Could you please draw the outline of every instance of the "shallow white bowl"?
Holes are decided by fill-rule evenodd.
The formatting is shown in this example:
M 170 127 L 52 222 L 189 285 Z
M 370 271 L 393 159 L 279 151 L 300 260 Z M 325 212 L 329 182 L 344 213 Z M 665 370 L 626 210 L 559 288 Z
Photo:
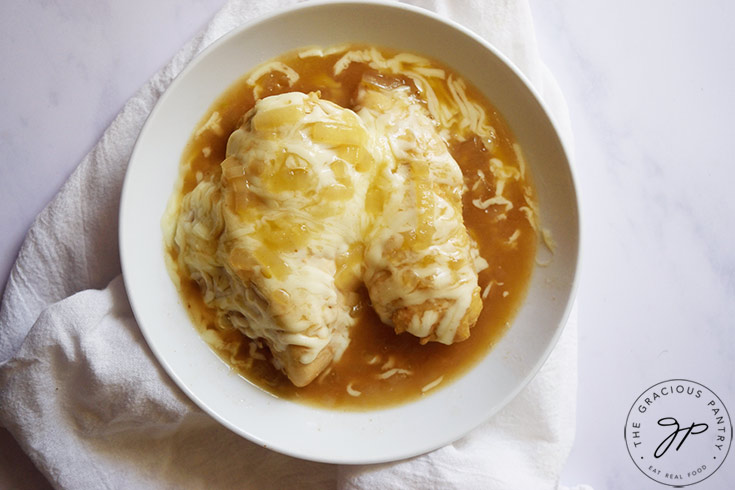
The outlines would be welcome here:
M 154 354 L 179 387 L 206 412 L 235 432 L 267 448 L 301 458 L 332 463 L 369 463 L 396 460 L 433 450 L 459 438 L 483 422 L 513 398 L 540 368 L 560 335 L 570 307 L 576 281 L 579 234 L 577 197 L 567 155 L 545 108 L 518 70 L 492 47 L 462 27 L 423 10 L 397 4 L 342 2 L 300 5 L 246 25 L 226 35 L 195 59 L 179 76 L 160 99 L 143 128 L 130 161 L 122 194 L 120 220 L 120 253 L 127 292 L 138 323 Z M 455 382 L 415 402 L 388 409 L 363 412 L 345 412 L 313 408 L 272 397 L 238 376 L 208 348 L 193 326 L 166 271 L 160 221 L 178 174 L 181 153 L 194 128 L 214 100 L 232 83 L 262 61 L 305 45 L 329 45 L 342 42 L 366 42 L 421 53 L 446 62 L 479 88 L 503 114 L 524 149 L 537 189 L 543 226 L 551 230 L 558 246 L 550 266 L 535 269 L 526 300 L 506 335 L 478 365 Z

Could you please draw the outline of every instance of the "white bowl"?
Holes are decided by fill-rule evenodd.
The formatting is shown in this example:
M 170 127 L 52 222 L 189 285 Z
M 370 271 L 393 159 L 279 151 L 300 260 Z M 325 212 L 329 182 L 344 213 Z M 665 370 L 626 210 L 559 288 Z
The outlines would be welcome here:
M 206 412 L 233 431 L 265 447 L 300 458 L 331 463 L 370 463 L 396 460 L 424 453 L 452 442 L 478 426 L 512 399 L 540 368 L 558 339 L 568 314 L 576 282 L 579 236 L 577 197 L 566 153 L 547 111 L 522 75 L 495 49 L 463 27 L 425 11 L 393 3 L 342 2 L 299 5 L 240 27 L 217 41 L 186 68 L 162 96 L 144 126 L 131 158 L 122 194 L 120 220 L 120 254 L 128 296 L 140 328 L 156 357 L 180 388 Z M 215 99 L 238 78 L 263 61 L 305 45 L 329 45 L 343 42 L 366 42 L 420 53 L 446 62 L 481 90 L 505 117 L 524 150 L 536 184 L 543 226 L 551 230 L 558 246 L 550 266 L 535 268 L 525 302 L 506 334 L 479 364 L 453 383 L 417 401 L 387 409 L 362 412 L 347 412 L 315 408 L 276 398 L 243 380 L 212 352 L 193 327 L 166 269 L 160 221 L 177 177 L 181 153 L 194 128 Z

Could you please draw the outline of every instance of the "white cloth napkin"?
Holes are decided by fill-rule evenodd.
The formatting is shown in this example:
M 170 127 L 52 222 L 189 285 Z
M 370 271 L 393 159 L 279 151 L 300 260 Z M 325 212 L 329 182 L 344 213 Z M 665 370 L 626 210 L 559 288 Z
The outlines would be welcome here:
M 536 378 L 507 407 L 465 438 L 432 453 L 396 463 L 364 466 L 341 466 L 313 463 L 284 456 L 257 446 L 227 430 L 196 407 L 165 374 L 149 350 L 132 315 L 120 275 L 117 234 L 119 196 L 127 162 L 143 122 L 166 87 L 196 54 L 229 30 L 265 12 L 294 2 L 286 0 L 266 3 L 253 0 L 232 0 L 216 15 L 206 29 L 184 47 L 163 70 L 154 76 L 129 102 L 48 207 L 38 217 L 29 232 L 10 277 L 0 312 L 0 423 L 7 428 L 49 481 L 60 488 L 432 488 L 533 489 L 558 488 L 558 479 L 574 438 L 576 393 L 576 310 L 573 314 L 558 345 Z M 539 60 L 527 0 L 414 1 L 413 3 L 455 20 L 489 40 L 518 65 L 546 100 L 570 144 L 570 132 L 565 103 L 554 81 Z

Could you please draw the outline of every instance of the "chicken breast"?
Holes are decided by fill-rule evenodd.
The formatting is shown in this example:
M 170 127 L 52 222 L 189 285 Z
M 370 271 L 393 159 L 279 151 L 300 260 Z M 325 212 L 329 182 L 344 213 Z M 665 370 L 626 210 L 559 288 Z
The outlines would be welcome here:
M 216 253 L 207 258 L 187 260 L 192 277 L 206 284 L 205 301 L 224 313 L 224 321 L 238 328 L 250 338 L 263 340 L 272 352 L 275 363 L 297 387 L 306 385 L 334 360 L 339 359 L 349 342 L 349 328 L 356 322 L 351 313 L 357 301 L 355 290 L 360 285 L 361 241 L 367 224 L 363 206 L 369 179 L 362 176 L 372 168 L 372 158 L 366 146 L 370 138 L 363 123 L 354 112 L 320 99 L 317 94 L 288 93 L 259 100 L 245 117 L 242 126 L 229 137 L 220 183 L 201 182 L 189 198 L 199 203 L 187 210 L 187 200 L 182 203 L 182 217 L 191 221 L 181 227 L 180 254 L 196 255 L 198 246 L 192 236 L 219 236 Z M 205 210 L 202 201 L 217 207 L 219 201 L 220 210 Z M 220 213 L 221 219 L 203 218 Z M 359 254 L 360 261 L 350 259 Z
M 409 87 L 400 84 L 398 80 L 377 76 L 366 76 L 362 82 L 356 98 L 358 113 L 373 133 L 383 135 L 374 151 L 381 160 L 393 162 L 382 167 L 367 195 L 367 206 L 377 218 L 366 240 L 364 280 L 373 306 L 383 322 L 394 327 L 397 333 L 408 332 L 420 338 L 422 342 L 435 341 L 447 344 L 467 339 L 483 307 L 472 253 L 473 243 L 463 223 L 462 208 L 463 177 L 460 169 L 437 132 L 435 124 L 419 101 L 412 95 Z

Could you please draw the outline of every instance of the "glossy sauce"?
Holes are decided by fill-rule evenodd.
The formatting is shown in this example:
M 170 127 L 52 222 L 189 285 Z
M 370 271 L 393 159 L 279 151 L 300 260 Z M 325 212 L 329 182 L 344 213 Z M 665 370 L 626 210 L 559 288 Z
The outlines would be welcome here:
M 479 285 L 486 295 L 482 312 L 468 340 L 448 346 L 434 342 L 420 346 L 419 339 L 409 334 L 395 335 L 392 328 L 382 324 L 370 306 L 367 294 L 363 290 L 358 322 L 351 331 L 351 342 L 340 361 L 335 363 L 308 386 L 296 389 L 270 362 L 268 348 L 252 345 L 252 341 L 235 329 L 226 330 L 217 324 L 216 315 L 204 302 L 198 285 L 179 271 L 181 291 L 194 322 L 202 333 L 215 334 L 226 348 L 214 349 L 246 379 L 277 396 L 301 402 L 332 408 L 358 410 L 389 406 L 409 401 L 444 386 L 478 362 L 507 329 L 524 297 L 534 264 L 537 235 L 521 208 L 527 205 L 523 195 L 534 195 L 528 174 L 523 181 L 507 181 L 502 194 L 514 204 L 505 219 L 497 219 L 504 207 L 492 205 L 483 211 L 471 203 L 476 199 L 484 200 L 494 195 L 495 184 L 487 163 L 493 156 L 519 169 L 512 134 L 500 114 L 468 83 L 467 94 L 485 108 L 496 136 L 492 156 L 476 137 L 463 142 L 449 141 L 448 145 L 464 174 L 467 191 L 464 196 L 463 209 L 465 224 L 478 243 L 481 255 L 490 266 L 479 274 Z M 253 88 L 244 76 L 216 101 L 202 120 L 201 127 L 215 111 L 221 116 L 221 135 L 209 130 L 191 139 L 182 158 L 184 177 L 182 195 L 192 190 L 200 179 L 218 178 L 229 134 L 238 128 L 243 115 L 254 105 Z M 354 63 L 338 77 L 332 77 L 332 66 L 343 54 L 302 59 L 292 53 L 278 58 L 301 76 L 290 88 L 286 76 L 274 71 L 260 79 L 259 84 L 264 87 L 261 97 L 292 91 L 321 91 L 321 97 L 348 108 L 353 107 L 352 98 L 365 71 L 372 69 L 362 63 Z M 487 182 L 476 186 L 479 170 L 483 171 Z M 436 67 L 452 72 L 446 65 L 435 63 Z M 387 58 L 396 52 L 380 49 Z M 409 78 L 405 82 L 416 90 Z M 507 243 L 515 235 L 514 245 Z

